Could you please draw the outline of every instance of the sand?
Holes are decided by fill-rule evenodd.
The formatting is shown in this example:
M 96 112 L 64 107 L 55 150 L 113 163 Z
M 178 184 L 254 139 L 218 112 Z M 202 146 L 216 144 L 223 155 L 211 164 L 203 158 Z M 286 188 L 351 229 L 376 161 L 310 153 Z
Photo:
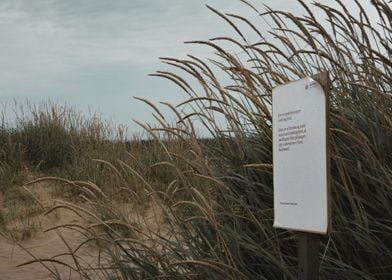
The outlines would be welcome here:
M 47 266 L 46 268 L 42 263 L 36 262 L 21 266 L 19 265 L 38 259 L 51 259 L 55 256 L 69 252 L 69 249 L 63 240 L 64 239 L 68 245 L 73 251 L 85 239 L 78 231 L 62 228 L 59 236 L 59 230 L 52 230 L 48 232 L 47 229 L 52 228 L 57 225 L 72 224 L 82 225 L 85 221 L 73 212 L 67 209 L 58 209 L 48 215 L 44 215 L 41 207 L 34 218 L 38 227 L 31 236 L 17 243 L 0 235 L 0 280 L 13 279 L 17 280 L 44 279 L 54 279 L 50 270 L 57 271 L 61 279 L 79 279 L 83 278 L 79 274 L 68 267 L 57 263 L 55 267 L 53 262 L 44 262 Z M 140 241 L 149 242 L 151 247 L 160 246 L 148 239 L 152 232 L 165 236 L 170 240 L 169 228 L 164 225 L 162 212 L 160 207 L 151 201 L 146 209 L 143 209 L 143 217 L 141 220 L 130 203 L 116 203 L 116 206 L 122 213 L 142 226 L 144 233 L 140 235 Z M 46 210 L 51 208 L 54 204 L 54 199 L 59 199 L 59 193 L 53 191 L 54 188 L 46 183 L 40 183 L 29 188 L 29 190 L 37 199 Z M 94 268 L 98 267 L 98 259 L 99 252 L 96 246 L 92 244 L 84 246 L 77 252 L 78 260 L 83 268 Z M 74 260 L 70 255 L 64 255 L 54 258 L 58 261 L 64 262 L 70 265 L 74 268 L 76 267 Z M 91 279 L 102 279 L 102 270 L 98 271 L 93 269 L 89 269 L 89 275 Z M 5 207 L 0 196 L 0 210 L 3 214 L 12 210 Z M 18 208 L 34 209 L 32 205 L 27 204 Z M 108 267 L 108 263 L 101 259 L 101 265 Z M 17 217 L 16 222 L 18 223 L 21 219 Z M 109 271 L 113 275 L 116 271 Z M 64 196 L 62 200 L 68 200 Z M 110 273 L 106 269 L 104 273 Z M 19 211 L 14 209 L 11 211 Z
M 45 216 L 41 213 L 36 217 L 38 222 L 39 228 L 31 237 L 23 241 L 18 241 L 18 244 L 0 235 L 0 279 L 4 280 L 11 279 L 16 280 L 47 279 L 53 279 L 49 270 L 40 263 L 34 263 L 19 267 L 18 265 L 34 260 L 34 258 L 49 258 L 69 251 L 62 239 L 56 230 L 48 232 L 44 230 L 59 224 L 74 223 L 80 223 L 82 219 L 70 211 L 62 210 L 53 215 Z M 89 264 L 93 266 L 98 254 L 97 250 L 91 247 L 82 248 L 78 253 L 82 260 L 83 265 Z M 76 248 L 82 239 L 79 232 L 63 229 L 60 234 L 72 248 Z M 55 265 L 62 279 L 81 279 L 80 275 L 66 266 L 60 265 Z M 50 196 L 48 188 L 38 188 L 40 198 L 45 197 L 47 204 Z M 71 255 L 56 258 L 57 260 L 66 262 L 75 267 Z M 49 269 L 56 271 L 52 263 L 46 263 Z M 0 201 L 0 211 L 7 211 Z

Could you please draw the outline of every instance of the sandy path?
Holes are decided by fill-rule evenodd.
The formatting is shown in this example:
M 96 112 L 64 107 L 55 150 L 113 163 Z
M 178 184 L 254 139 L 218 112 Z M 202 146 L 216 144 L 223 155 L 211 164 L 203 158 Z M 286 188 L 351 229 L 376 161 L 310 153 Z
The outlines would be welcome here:
M 23 280 L 36 279 L 54 279 L 50 276 L 50 272 L 40 263 L 35 263 L 20 267 L 17 267 L 17 265 L 33 260 L 33 257 L 21 247 L 26 249 L 37 258 L 50 258 L 54 256 L 68 251 L 67 247 L 56 232 L 45 233 L 40 231 L 34 238 L 20 243 L 21 246 L 15 244 L 3 238 L 0 238 L 0 279 L 4 280 L 7 279 Z M 81 263 L 85 266 L 87 262 L 93 266 L 97 255 L 97 251 L 91 248 L 85 248 L 80 251 L 78 255 L 82 258 Z M 81 238 L 79 234 L 73 231 L 62 230 L 62 235 L 72 248 L 76 248 Z M 82 278 L 77 273 L 62 265 L 55 265 L 60 274 L 62 279 L 78 279 Z M 58 260 L 74 265 L 70 255 L 56 258 Z M 47 263 L 48 267 L 53 269 L 53 264 Z
M 63 210 L 64 211 L 58 212 L 56 216 L 52 215 L 51 218 L 40 215 L 38 218 L 40 222 L 41 227 L 33 237 L 25 241 L 20 242 L 21 247 L 0 235 L 0 280 L 6 280 L 10 279 L 17 280 L 46 279 L 54 279 L 50 272 L 41 263 L 35 263 L 20 267 L 16 266 L 20 264 L 31 261 L 34 259 L 26 250 L 27 250 L 37 258 L 50 258 L 56 255 L 69 251 L 67 247 L 56 231 L 44 232 L 43 230 L 51 227 L 55 224 L 66 224 L 70 223 L 79 224 L 82 220 L 71 211 Z M 81 263 L 85 266 L 94 266 L 94 262 L 97 258 L 98 253 L 96 249 L 89 247 L 83 247 L 78 254 L 81 258 Z M 82 239 L 80 233 L 70 230 L 62 229 L 61 234 L 70 246 L 74 249 Z M 56 265 L 56 268 L 59 272 L 61 279 L 81 279 L 78 273 L 62 265 Z M 71 255 L 56 258 L 57 260 L 65 262 L 75 267 Z M 53 264 L 47 263 L 48 267 L 55 271 Z M 24 251 L 21 246 L 26 249 Z
M 32 260 L 32 257 L 26 252 L 18 246 L 10 243 L 3 239 L 0 239 L 0 265 L 1 279 L 13 279 L 17 280 L 28 279 L 52 279 L 48 270 L 40 264 L 33 264 L 22 267 L 17 267 L 17 265 Z M 37 250 L 30 248 L 36 256 L 41 258 L 50 257 L 56 253 L 56 248 L 58 252 L 60 250 L 56 247 L 58 240 L 51 240 L 46 244 L 44 249 L 40 248 Z M 65 280 L 69 278 L 69 269 L 59 267 L 61 270 L 61 274 Z M 25 244 L 28 249 L 30 244 Z
M 0 280 L 5 280 L 12 279 L 17 280 L 44 279 L 55 279 L 48 269 L 38 262 L 19 267 L 18 265 L 28 262 L 33 261 L 35 257 L 41 259 L 50 259 L 57 255 L 69 252 L 67 246 L 56 231 L 44 232 L 44 230 L 62 224 L 83 224 L 82 219 L 72 211 L 65 209 L 56 210 L 48 217 L 40 214 L 36 217 L 39 219 L 39 230 L 32 237 L 20 243 L 21 247 L 15 244 L 0 235 Z M 149 232 L 155 232 L 163 235 L 168 229 L 160 226 L 163 225 L 161 209 L 156 205 L 152 203 L 150 207 L 144 212 L 144 221 L 139 220 L 132 209 L 132 205 L 122 203 L 116 206 L 126 215 L 135 215 L 134 220 L 140 222 L 145 229 L 149 229 L 144 236 L 149 236 Z M 93 268 L 98 267 L 98 249 L 92 245 L 82 247 L 78 252 L 78 260 L 83 268 Z M 53 263 L 44 262 L 53 271 L 58 271 L 61 279 L 79 279 L 83 278 L 79 274 L 68 267 L 58 264 L 54 267 Z M 61 234 L 69 246 L 74 250 L 84 238 L 78 231 L 67 229 L 61 229 Z M 42 203 L 47 210 L 53 204 L 52 201 L 51 189 L 40 186 L 33 189 L 35 195 Z M 99 275 L 94 273 L 93 269 L 88 271 L 91 279 L 102 279 L 102 273 L 115 273 L 114 271 L 102 270 L 98 271 Z M 64 262 L 75 268 L 75 264 L 71 256 L 66 256 L 56 257 L 56 260 Z M 0 196 L 0 211 L 8 211 L 2 204 Z M 106 268 L 108 266 L 107 262 L 101 260 Z

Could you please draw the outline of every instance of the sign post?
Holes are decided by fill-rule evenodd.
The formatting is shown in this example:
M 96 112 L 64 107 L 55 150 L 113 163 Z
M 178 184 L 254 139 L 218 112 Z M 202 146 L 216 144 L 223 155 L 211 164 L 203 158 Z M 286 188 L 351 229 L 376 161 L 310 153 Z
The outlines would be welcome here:
M 318 279 L 319 263 L 318 255 L 319 251 L 319 234 L 329 234 L 331 229 L 330 184 L 328 125 L 329 97 L 329 76 L 327 71 L 311 77 L 307 77 L 303 79 L 279 86 L 273 89 L 272 95 L 273 101 L 273 155 L 274 177 L 274 227 L 298 231 L 298 254 L 299 268 L 298 273 L 299 279 Z

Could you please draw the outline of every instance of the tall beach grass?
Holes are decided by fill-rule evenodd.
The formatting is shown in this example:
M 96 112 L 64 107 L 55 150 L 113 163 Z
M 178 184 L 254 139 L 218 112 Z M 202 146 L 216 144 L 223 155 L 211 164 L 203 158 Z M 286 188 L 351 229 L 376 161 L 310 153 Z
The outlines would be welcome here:
M 266 8 L 261 9 L 243 0 L 251 13 L 259 14 L 260 22 L 253 22 L 241 15 L 226 14 L 207 7 L 233 29 L 233 35 L 189 42 L 213 49 L 215 55 L 208 59 L 189 56 L 185 58 L 161 58 L 173 71 L 160 71 L 151 75 L 165 78 L 181 87 L 190 98 L 177 106 L 165 103 L 177 118 L 175 124 L 168 122 L 154 106 L 158 127 L 143 125 L 153 140 L 147 143 L 132 141 L 134 148 L 94 162 L 110 174 L 110 181 L 82 182 L 79 178 L 66 181 L 82 194 L 83 206 L 64 200 L 57 201 L 55 208 L 79 213 L 86 219 L 83 224 L 63 226 L 84 232 L 86 239 L 81 242 L 80 247 L 92 244 L 99 249 L 99 260 L 94 267 L 83 267 L 78 260 L 78 247 L 69 250 L 74 262 L 67 265 L 88 279 L 297 279 L 296 233 L 272 228 L 273 213 L 271 89 L 277 85 L 328 70 L 331 78 L 330 122 L 332 185 L 333 230 L 330 236 L 321 237 L 321 279 L 387 279 L 392 277 L 392 116 L 392 45 L 392 9 L 387 1 L 370 1 L 379 18 L 370 18 L 359 1 L 349 1 L 358 11 L 357 15 L 346 8 L 345 2 L 337 0 L 330 6 L 317 2 L 311 4 L 298 0 L 297 4 L 303 9 L 303 16 Z M 193 125 L 196 120 L 212 135 L 211 139 L 198 139 Z M 257 40 L 251 43 L 245 36 L 249 31 L 257 35 Z M 26 146 L 11 145 L 9 150 L 17 153 Z M 186 115 L 181 109 L 185 105 L 194 110 Z M 95 144 L 88 143 L 85 148 L 97 152 Z M 46 167 L 42 158 L 33 166 Z M 82 179 L 85 165 L 79 165 L 78 169 Z M 237 51 L 226 51 L 227 43 Z M 56 257 L 42 262 L 55 263 Z M 261 21 L 269 30 L 261 29 Z

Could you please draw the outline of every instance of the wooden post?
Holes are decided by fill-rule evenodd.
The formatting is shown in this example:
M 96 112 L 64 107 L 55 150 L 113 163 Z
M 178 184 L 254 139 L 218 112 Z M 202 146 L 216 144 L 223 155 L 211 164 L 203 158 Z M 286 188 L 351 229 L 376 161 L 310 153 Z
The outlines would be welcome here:
M 319 246 L 320 242 L 318 234 L 310 233 L 300 232 L 298 238 L 298 246 L 297 244 L 298 252 L 298 280 L 315 280 L 319 279 Z

